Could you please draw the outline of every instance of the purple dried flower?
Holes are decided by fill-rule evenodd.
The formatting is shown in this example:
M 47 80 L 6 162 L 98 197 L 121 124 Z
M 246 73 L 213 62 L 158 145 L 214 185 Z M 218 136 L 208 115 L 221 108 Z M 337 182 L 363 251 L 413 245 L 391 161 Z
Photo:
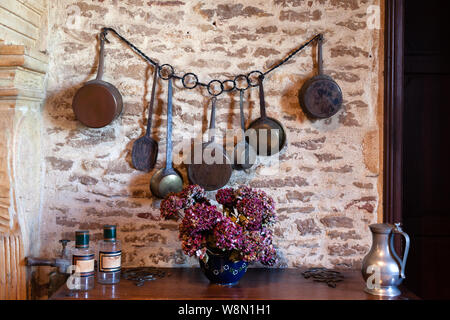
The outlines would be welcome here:
M 253 197 L 246 197 L 237 201 L 236 209 L 241 215 L 245 216 L 246 220 L 245 219 L 246 228 L 251 231 L 257 230 L 262 227 L 262 216 L 264 208 L 261 200 L 257 198 Z
M 216 200 L 221 204 L 228 207 L 231 207 L 235 205 L 236 199 L 234 192 L 232 188 L 224 188 L 219 190 L 218 190 L 216 194 Z
M 229 218 L 225 216 L 215 227 L 213 233 L 216 242 L 215 244 L 217 248 L 230 251 L 236 249 L 240 249 L 242 245 L 243 235 L 243 230 L 241 226 L 235 223 Z
M 196 203 L 196 204 L 184 210 L 185 215 L 181 223 L 181 227 L 184 233 L 197 233 L 210 230 L 223 218 L 222 214 L 217 210 L 216 206 L 209 206 L 204 203 Z
M 261 263 L 268 266 L 273 266 L 277 261 L 275 248 L 272 245 L 265 248 L 264 249 L 261 255 L 260 260 Z
M 185 234 L 181 239 L 182 243 L 182 248 L 183 252 L 189 256 L 197 255 L 196 254 L 196 252 L 201 251 L 205 240 L 205 236 L 201 234 L 193 234 L 189 235 Z
M 185 207 L 189 207 L 195 204 L 196 203 L 202 203 L 207 202 L 209 205 L 209 200 L 208 202 L 206 198 L 206 194 L 203 188 L 197 185 L 190 185 L 186 187 L 178 194 L 181 198 L 185 199 Z
M 250 187 L 243 185 L 241 185 L 236 191 L 236 196 L 239 197 L 243 197 L 249 194 L 253 193 L 253 189 Z
M 177 219 L 182 216 L 181 209 L 187 208 L 192 206 L 197 203 L 203 203 L 210 204 L 206 197 L 204 189 L 197 185 L 190 185 L 186 187 L 179 193 L 171 193 L 161 202 L 160 209 L 161 216 L 166 219 Z
M 184 207 L 185 201 L 176 194 L 175 193 L 171 193 L 161 202 L 160 209 L 161 216 L 165 219 L 178 219 L 180 215 L 180 210 Z
M 246 233 L 241 246 L 241 254 L 244 261 L 250 262 L 257 261 L 258 259 L 259 245 L 260 237 L 260 233 L 256 231 L 251 231 L 253 232 L 246 232 Z

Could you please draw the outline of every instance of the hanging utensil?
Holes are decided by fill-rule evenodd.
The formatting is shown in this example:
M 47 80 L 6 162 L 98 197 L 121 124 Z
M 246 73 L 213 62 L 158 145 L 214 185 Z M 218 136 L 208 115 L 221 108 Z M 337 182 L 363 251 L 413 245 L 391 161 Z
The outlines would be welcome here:
M 322 50 L 323 36 L 321 35 L 318 41 L 318 68 L 319 74 L 308 80 L 305 83 L 299 91 L 298 98 L 299 96 L 299 102 L 306 114 L 314 118 L 329 118 L 338 112 L 342 105 L 343 100 L 341 88 L 339 86 L 330 76 L 323 74 L 323 67 Z
M 191 155 L 190 164 L 187 165 L 189 179 L 192 184 L 196 184 L 202 187 L 207 191 L 210 191 L 219 189 L 226 185 L 231 177 L 232 171 L 231 163 L 223 146 L 215 143 L 215 121 L 216 97 L 212 97 L 212 103 L 209 136 L 209 142 L 202 143 L 201 154 L 201 159 L 197 159 L 195 156 L 196 147 L 191 150 Z M 196 160 L 199 160 L 200 163 L 196 163 Z
M 247 170 L 251 168 L 255 164 L 256 160 L 256 153 L 253 147 L 248 144 L 245 137 L 245 123 L 243 106 L 244 100 L 244 90 L 240 90 L 240 117 L 242 138 L 241 141 L 237 143 L 234 149 L 233 156 L 233 169 L 238 170 Z
M 284 128 L 279 121 L 266 116 L 266 110 L 263 83 L 264 76 L 262 75 L 258 77 L 259 87 L 260 109 L 260 117 L 252 122 L 247 130 L 249 138 L 250 145 L 256 150 L 258 155 L 269 156 L 277 153 L 286 145 L 286 136 Z M 252 132 L 248 132 L 252 129 L 256 131 L 256 139 L 252 137 Z
M 159 169 L 152 177 L 150 183 L 150 189 L 152 194 L 160 198 L 164 198 L 168 194 L 171 192 L 180 192 L 183 187 L 183 180 L 180 173 L 172 167 L 172 80 L 170 77 L 168 80 L 168 92 L 167 115 L 167 127 L 166 150 L 166 164 L 165 168 Z
M 148 172 L 153 168 L 156 162 L 158 153 L 158 144 L 155 140 L 150 137 L 154 101 L 155 99 L 156 86 L 158 75 L 158 68 L 160 67 L 156 64 L 155 68 L 152 87 L 151 97 L 148 108 L 148 117 L 146 131 L 145 135 L 136 140 L 133 145 L 132 152 L 132 163 L 134 167 L 138 170 Z
M 123 102 L 122 97 L 118 89 L 108 82 L 101 80 L 103 75 L 104 65 L 104 42 L 107 41 L 103 32 L 100 37 L 100 50 L 98 70 L 96 79 L 88 82 L 77 91 L 73 99 L 72 107 L 76 117 L 80 122 L 89 127 L 98 128 L 106 126 L 119 116 L 123 108 Z

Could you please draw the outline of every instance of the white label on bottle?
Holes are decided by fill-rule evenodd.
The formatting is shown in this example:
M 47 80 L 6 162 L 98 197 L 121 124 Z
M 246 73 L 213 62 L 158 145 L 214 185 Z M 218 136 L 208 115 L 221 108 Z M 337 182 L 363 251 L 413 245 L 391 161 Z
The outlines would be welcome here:
M 99 255 L 99 271 L 102 272 L 116 272 L 121 270 L 121 251 L 109 252 L 101 252 L 100 250 Z
M 92 255 L 81 256 L 75 255 L 73 257 L 73 265 L 76 265 L 81 277 L 86 277 L 93 276 L 94 274 L 95 267 L 94 266 L 94 254 L 90 254 Z

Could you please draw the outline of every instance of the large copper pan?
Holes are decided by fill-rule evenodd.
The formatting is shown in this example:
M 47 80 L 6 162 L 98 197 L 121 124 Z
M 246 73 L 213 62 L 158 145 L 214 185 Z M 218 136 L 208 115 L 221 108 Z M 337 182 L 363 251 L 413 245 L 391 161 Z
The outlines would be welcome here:
M 78 90 L 73 98 L 72 107 L 77 119 L 86 126 L 94 128 L 100 128 L 106 126 L 119 116 L 122 111 L 123 105 L 122 97 L 118 89 L 111 84 L 102 80 L 104 65 L 104 46 L 105 38 L 103 32 L 100 37 L 100 53 L 98 70 L 96 79 L 89 81 Z

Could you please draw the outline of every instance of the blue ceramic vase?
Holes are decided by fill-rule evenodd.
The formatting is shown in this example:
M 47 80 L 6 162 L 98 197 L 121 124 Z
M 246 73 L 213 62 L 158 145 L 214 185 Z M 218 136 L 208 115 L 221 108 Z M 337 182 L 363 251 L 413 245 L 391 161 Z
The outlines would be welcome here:
M 208 259 L 207 263 L 204 263 L 203 260 L 199 260 L 201 268 L 205 275 L 212 283 L 222 285 L 236 285 L 246 272 L 247 271 L 248 263 L 243 261 L 239 261 L 235 262 L 231 261 L 228 254 L 215 254 L 208 251 Z

